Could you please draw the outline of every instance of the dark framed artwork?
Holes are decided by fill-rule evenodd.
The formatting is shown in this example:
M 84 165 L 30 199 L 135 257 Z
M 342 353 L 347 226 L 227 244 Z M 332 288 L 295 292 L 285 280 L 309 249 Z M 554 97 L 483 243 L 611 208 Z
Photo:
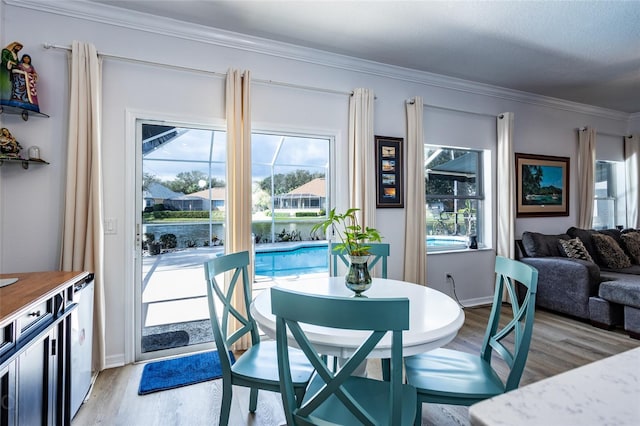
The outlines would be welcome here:
M 517 217 L 569 216 L 569 168 L 570 162 L 568 157 L 561 157 L 516 153 L 515 157 L 516 169 L 516 196 L 517 208 L 516 213 Z
M 377 208 L 404 208 L 404 203 L 403 159 L 402 148 L 403 138 L 375 136 L 376 167 L 377 187 Z

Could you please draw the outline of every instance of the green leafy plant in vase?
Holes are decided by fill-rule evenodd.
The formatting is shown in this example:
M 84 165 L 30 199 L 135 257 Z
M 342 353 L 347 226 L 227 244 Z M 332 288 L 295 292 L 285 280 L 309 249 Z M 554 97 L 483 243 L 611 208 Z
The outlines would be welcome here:
M 342 214 L 336 213 L 335 208 L 329 212 L 327 217 L 324 221 L 317 224 L 312 228 L 312 233 L 320 229 L 327 235 L 327 231 L 330 227 L 336 231 L 340 242 L 334 245 L 334 249 L 349 257 L 350 262 L 349 269 L 345 278 L 345 285 L 359 296 L 371 286 L 372 279 L 369 273 L 367 264 L 370 253 L 368 243 L 375 242 L 381 242 L 382 238 L 378 230 L 374 228 L 367 227 L 363 227 L 359 224 L 355 213 L 360 210 L 356 208 L 351 208 Z

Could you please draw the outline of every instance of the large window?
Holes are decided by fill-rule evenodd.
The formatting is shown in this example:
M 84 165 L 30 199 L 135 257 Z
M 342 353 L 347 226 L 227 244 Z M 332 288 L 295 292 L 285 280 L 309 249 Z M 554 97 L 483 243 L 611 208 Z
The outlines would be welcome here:
M 481 217 L 484 196 L 481 176 L 482 152 L 478 151 L 455 148 L 440 147 L 425 145 L 426 227 L 427 251 L 467 249 L 472 236 L 476 236 L 480 245 L 482 243 L 481 226 L 478 222 Z
M 625 186 L 620 180 L 624 174 L 619 171 L 622 167 L 622 163 L 609 161 L 596 161 L 593 219 L 593 229 L 605 229 L 612 228 L 618 225 L 624 225 L 624 218 L 623 211 L 619 211 L 619 205 L 624 211 L 624 198 L 620 198 L 619 190 Z
M 140 147 L 140 181 L 138 223 L 140 246 L 136 295 L 138 308 L 136 333 L 139 344 L 136 348 L 137 359 L 147 359 L 207 348 L 212 338 L 202 264 L 207 260 L 225 252 L 226 201 L 237 194 L 226 192 L 226 132 L 222 129 L 173 126 L 166 123 L 140 121 L 138 131 Z M 252 226 L 255 253 L 253 290 L 273 285 L 275 279 L 289 279 L 308 274 L 328 274 L 327 242 L 321 241 L 311 232 L 313 225 L 325 218 L 327 203 L 331 138 L 310 135 L 252 133 L 252 170 L 244 170 L 252 179 Z
M 253 133 L 252 138 L 252 179 L 254 183 L 253 202 L 253 221 L 252 230 L 255 236 L 255 242 L 259 244 L 296 241 L 307 241 L 315 239 L 310 230 L 325 214 L 327 207 L 327 192 L 329 164 L 330 140 L 324 137 L 259 133 Z
M 157 241 L 165 232 L 176 235 L 174 248 L 191 248 L 223 245 L 226 197 L 226 132 L 221 130 L 199 129 L 150 124 L 142 124 L 144 234 L 147 242 Z M 263 133 L 252 133 L 252 229 L 256 243 L 315 240 L 310 228 L 326 213 L 330 142 L 329 138 L 300 135 L 271 134 Z

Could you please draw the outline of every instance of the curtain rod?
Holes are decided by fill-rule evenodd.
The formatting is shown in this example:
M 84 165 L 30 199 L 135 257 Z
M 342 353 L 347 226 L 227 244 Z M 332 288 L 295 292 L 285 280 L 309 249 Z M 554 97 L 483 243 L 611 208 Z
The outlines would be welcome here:
M 607 136 L 615 137 L 630 138 L 632 137 L 632 134 L 627 135 L 608 133 L 604 132 L 600 132 L 596 130 L 596 134 Z M 586 131 L 587 129 L 587 127 L 581 127 L 577 129 L 580 131 Z
M 498 116 L 486 113 L 482 113 L 473 111 L 458 109 L 429 104 L 423 103 L 423 107 L 429 107 L 438 109 L 443 110 L 463 113 L 481 116 L 493 118 L 500 117 L 501 119 L 503 115 L 501 114 Z M 405 102 L 410 104 L 414 104 L 416 102 L 412 99 Z
M 219 72 L 190 67 L 162 63 L 117 55 L 109 54 L 98 52 L 98 55 L 106 58 L 142 64 L 158 66 L 166 68 L 182 70 L 196 72 L 213 75 L 220 77 L 226 77 L 227 74 Z M 350 91 L 348 92 L 330 89 L 308 86 L 276 81 L 272 80 L 252 79 L 254 83 L 278 86 L 321 92 L 333 94 L 352 96 L 354 92 Z M 71 51 L 71 47 L 57 45 L 49 43 L 44 43 L 43 46 L 46 49 L 55 49 Z

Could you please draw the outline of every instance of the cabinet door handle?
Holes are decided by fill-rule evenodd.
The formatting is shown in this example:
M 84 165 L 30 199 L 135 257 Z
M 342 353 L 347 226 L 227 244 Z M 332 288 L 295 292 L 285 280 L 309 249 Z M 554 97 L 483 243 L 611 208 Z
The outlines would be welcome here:
M 39 309 L 38 311 L 32 312 L 27 315 L 30 316 L 35 317 L 40 316 L 41 313 Z

